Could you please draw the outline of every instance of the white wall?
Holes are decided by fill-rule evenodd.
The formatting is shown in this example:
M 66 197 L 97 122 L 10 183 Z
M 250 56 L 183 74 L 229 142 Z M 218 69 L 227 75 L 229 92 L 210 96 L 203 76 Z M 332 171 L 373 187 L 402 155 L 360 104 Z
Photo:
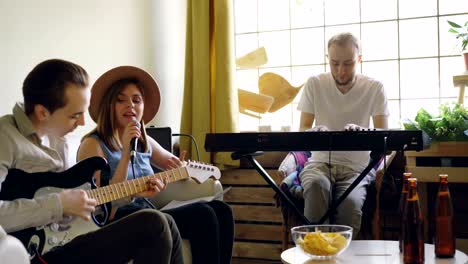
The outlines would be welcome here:
M 152 10 L 154 15 L 152 18 L 154 27 L 152 33 L 154 37 L 154 43 L 153 60 L 155 64 L 155 75 L 161 90 L 162 101 L 160 109 L 156 117 L 151 124 L 158 126 L 170 126 L 175 133 L 180 132 L 180 124 L 182 108 L 182 102 L 184 82 L 185 54 L 186 11 L 186 0 L 159 0 L 153 2 Z
M 183 86 L 183 67 L 185 23 L 185 0 L 153 0 L 40 0 L 0 0 L 0 81 L 0 115 L 9 114 L 15 102 L 22 99 L 21 87 L 26 74 L 39 62 L 51 58 L 60 58 L 72 61 L 84 67 L 90 75 L 92 84 L 98 76 L 110 68 L 121 65 L 132 65 L 144 68 L 153 74 L 160 85 L 163 101 L 156 120 L 158 126 L 170 126 L 178 130 L 180 125 L 181 97 Z M 87 125 L 77 130 L 75 134 L 81 135 L 94 127 L 93 121 L 87 116 Z M 182 43 L 171 43 L 177 41 Z

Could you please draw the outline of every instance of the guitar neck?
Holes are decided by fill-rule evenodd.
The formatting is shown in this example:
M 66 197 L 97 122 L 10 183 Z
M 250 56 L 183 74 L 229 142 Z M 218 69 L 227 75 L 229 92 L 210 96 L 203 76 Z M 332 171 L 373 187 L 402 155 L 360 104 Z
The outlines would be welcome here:
M 170 183 L 190 178 L 187 170 L 186 165 L 178 168 L 166 171 L 143 177 L 137 178 L 132 180 L 128 180 L 118 183 L 90 190 L 87 191 L 88 196 L 96 200 L 98 205 L 102 204 L 123 198 L 148 190 L 147 180 L 154 178 L 162 180 L 166 178 L 168 179 L 168 183 Z

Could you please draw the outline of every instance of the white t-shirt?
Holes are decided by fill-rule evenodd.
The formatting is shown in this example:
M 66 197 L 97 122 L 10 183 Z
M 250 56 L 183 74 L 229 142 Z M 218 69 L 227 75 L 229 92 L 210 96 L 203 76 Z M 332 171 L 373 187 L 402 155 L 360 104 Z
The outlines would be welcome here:
M 357 74 L 354 86 L 345 94 L 341 93 L 337 87 L 331 73 L 324 73 L 319 75 L 309 78 L 305 85 L 303 93 L 298 106 L 298 110 L 309 113 L 314 114 L 315 118 L 315 126 L 323 125 L 328 127 L 332 131 L 342 131 L 347 123 L 352 123 L 366 128 L 370 127 L 370 119 L 372 116 L 389 115 L 386 95 L 382 83 L 363 75 Z M 331 164 L 345 165 L 360 170 L 364 169 L 367 165 L 369 161 L 369 152 L 365 151 L 335 151 L 331 153 Z M 309 161 L 314 162 L 329 162 L 329 152 L 318 151 L 313 153 Z

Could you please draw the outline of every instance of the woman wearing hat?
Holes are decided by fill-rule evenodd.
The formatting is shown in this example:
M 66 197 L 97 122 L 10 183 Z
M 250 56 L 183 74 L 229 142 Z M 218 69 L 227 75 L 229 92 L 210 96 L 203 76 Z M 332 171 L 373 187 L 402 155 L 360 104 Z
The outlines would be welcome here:
M 93 156 L 100 156 L 106 158 L 110 166 L 110 172 L 102 172 L 105 179 L 109 179 L 111 184 L 154 174 L 151 164 L 165 170 L 180 167 L 183 163 L 185 151 L 182 152 L 180 159 L 166 150 L 152 138 L 146 135 L 144 127 L 146 123 L 152 120 L 158 111 L 160 103 L 160 95 L 158 86 L 152 76 L 142 69 L 130 66 L 122 66 L 110 70 L 103 74 L 94 84 L 91 93 L 91 100 L 89 111 L 92 118 L 97 124 L 96 128 L 83 138 L 78 154 L 78 160 Z M 232 212 L 229 206 L 223 202 L 215 200 L 207 203 L 195 203 L 177 208 L 164 211 L 170 223 L 173 217 L 178 227 L 173 229 L 174 237 L 178 237 L 178 229 L 181 236 L 191 242 L 192 260 L 193 264 L 202 263 L 230 263 L 232 252 L 234 232 L 234 222 Z M 127 202 L 111 213 L 111 219 L 115 220 L 141 209 L 148 208 L 148 204 L 140 197 L 153 197 L 165 188 L 167 182 L 156 180 L 147 183 L 152 186 L 151 190 L 139 194 L 137 198 Z M 138 138 L 137 153 L 132 169 L 130 158 L 132 150 L 131 146 L 134 138 Z M 180 241 L 175 241 L 176 245 L 180 251 Z M 99 185 L 100 172 L 96 176 Z M 197 221 L 193 221 L 193 217 L 197 217 Z M 199 226 L 200 221 L 205 224 Z

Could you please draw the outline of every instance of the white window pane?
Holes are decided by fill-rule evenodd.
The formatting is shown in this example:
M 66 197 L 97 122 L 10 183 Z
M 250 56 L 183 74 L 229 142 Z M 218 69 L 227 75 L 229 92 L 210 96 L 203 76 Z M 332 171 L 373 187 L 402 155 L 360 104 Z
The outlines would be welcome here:
M 401 115 L 402 119 L 407 118 L 414 121 L 415 118 L 418 111 L 422 108 L 429 112 L 432 115 L 436 115 L 440 112 L 438 111 L 439 105 L 439 100 L 437 99 L 417 99 L 413 100 L 402 100 L 401 103 Z
M 304 84 L 311 77 L 319 74 L 324 72 L 326 70 L 325 69 L 324 65 L 314 65 L 310 66 L 304 66 L 292 67 L 292 80 L 291 84 L 295 87 L 298 87 Z M 301 89 L 299 92 L 296 96 L 293 101 L 293 103 L 298 103 L 302 95 L 303 89 L 303 85 Z
M 360 19 L 359 0 L 325 0 L 325 25 L 332 25 L 350 23 L 354 23 L 359 22 Z
M 423 16 L 432 16 L 437 14 L 437 0 L 405 0 L 401 1 L 401 0 L 399 2 L 399 14 L 400 18 L 420 17 Z
M 260 123 L 259 119 L 242 113 L 240 113 L 239 116 L 239 128 L 241 132 L 246 132 L 248 131 L 253 132 L 258 131 L 258 127 Z
M 323 1 L 319 0 L 290 0 L 291 24 L 291 28 L 300 28 L 316 26 L 320 26 L 324 25 L 324 16 Z
M 263 75 L 265 73 L 269 72 L 274 73 L 279 75 L 285 79 L 286 79 L 289 83 L 291 79 L 291 68 L 289 67 L 278 67 L 276 68 L 261 68 L 259 71 L 259 76 Z
M 441 98 L 441 101 L 440 99 L 441 103 L 439 104 L 454 103 L 458 103 L 458 95 L 457 97 L 445 98 Z M 465 102 L 466 100 L 466 95 L 465 97 Z
M 292 105 L 293 113 L 293 117 L 291 131 L 299 131 L 300 125 L 300 116 L 301 112 L 297 110 L 298 105 L 297 103 L 293 103 Z
M 448 55 L 456 55 L 461 53 L 461 40 L 456 38 L 456 34 L 449 32 L 450 25 L 448 24 L 448 20 L 456 23 L 460 25 L 464 25 L 468 19 L 468 15 L 459 15 L 457 16 L 447 16 L 439 18 L 440 46 L 440 52 L 441 56 Z M 468 1 L 467 4 L 468 6 Z
M 325 30 L 325 46 L 328 53 L 328 42 L 330 38 L 337 34 L 345 32 L 349 32 L 353 34 L 357 39 L 360 39 L 360 26 L 358 25 L 348 25 L 344 26 L 338 26 L 326 27 Z
M 316 64 L 324 62 L 324 28 L 312 28 L 314 29 L 309 29 L 291 30 L 291 59 L 293 65 Z
M 289 0 L 258 0 L 258 30 L 261 31 L 277 30 L 290 28 L 289 19 Z
M 398 61 L 382 61 L 378 62 L 362 62 L 362 70 L 364 75 L 371 77 L 380 81 L 383 83 L 388 99 L 398 99 L 399 97 Z
M 454 57 L 450 57 L 440 58 L 440 62 L 441 84 L 440 82 L 441 90 L 441 97 L 458 97 L 459 89 L 458 87 L 454 87 L 453 82 L 453 76 L 461 74 L 463 72 L 464 66 L 462 56 L 458 56 Z
M 237 88 L 238 88 L 256 93 L 258 93 L 258 79 L 259 75 L 258 74 L 258 70 L 254 69 L 250 69 L 248 70 L 237 70 L 236 75 L 236 82 Z
M 274 131 L 279 131 L 281 130 L 281 126 L 291 126 L 292 124 L 292 108 L 291 104 L 289 104 L 278 110 L 272 113 L 267 113 L 263 115 L 261 120 L 260 121 L 260 125 L 270 125 L 273 132 Z
M 245 34 L 237 35 L 235 39 L 235 54 L 236 58 L 239 58 L 253 51 L 258 48 L 258 36 L 257 32 L 252 34 Z
M 388 100 L 388 106 L 390 114 L 389 119 L 389 128 L 391 129 L 402 128 L 400 114 L 400 102 L 397 100 Z
M 290 31 L 279 31 L 277 32 L 271 32 L 259 33 L 259 46 L 263 46 L 266 50 L 268 59 L 268 63 L 263 66 L 265 67 L 290 65 Z
M 389 22 L 385 22 L 362 24 L 362 50 L 363 60 L 397 59 L 398 57 L 398 34 L 397 32 L 398 26 L 396 21 L 391 21 Z
M 402 99 L 423 98 L 437 98 L 439 95 L 438 63 L 436 58 L 432 59 L 425 59 L 403 60 L 400 63 L 400 69 L 401 97 Z
M 257 31 L 257 0 L 235 0 L 234 5 L 234 9 L 235 31 L 236 33 L 253 32 Z
M 434 56 L 438 56 L 437 28 L 437 18 L 424 18 L 422 19 L 418 19 L 404 20 L 400 21 L 400 56 L 404 58 Z
M 441 1 L 437 1 L 439 2 L 439 13 L 440 15 L 458 13 L 463 13 L 468 12 L 468 2 L 465 0 L 445 0 Z
M 310 77 L 317 75 L 324 72 L 326 70 L 325 69 L 324 65 L 312 65 L 310 66 L 300 66 L 292 67 L 292 85 L 297 86 L 301 85 L 307 81 Z
M 361 0 L 361 19 L 363 22 L 368 21 L 375 21 L 382 20 L 397 19 L 397 0 Z

